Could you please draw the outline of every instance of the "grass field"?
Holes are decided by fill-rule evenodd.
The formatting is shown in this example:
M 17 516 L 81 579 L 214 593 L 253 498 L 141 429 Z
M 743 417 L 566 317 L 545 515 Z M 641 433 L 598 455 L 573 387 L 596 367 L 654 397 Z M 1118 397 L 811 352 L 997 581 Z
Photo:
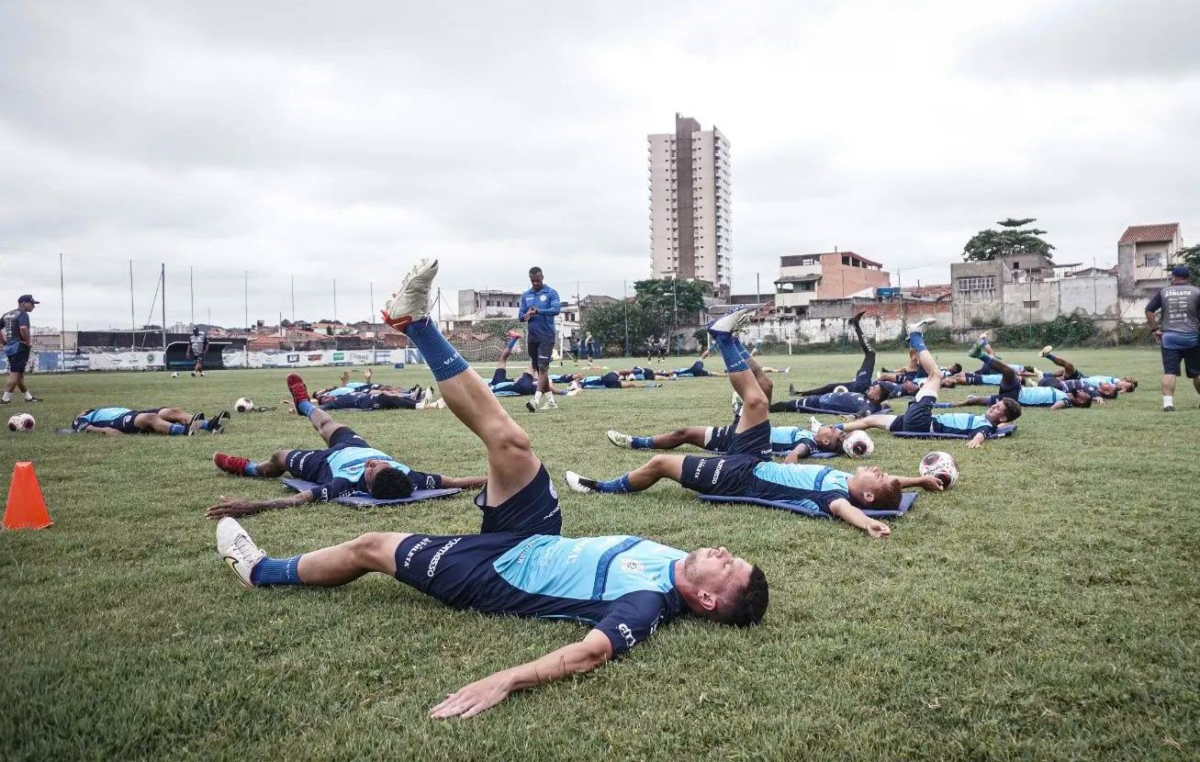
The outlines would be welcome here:
M 1181 383 L 1174 415 L 1160 412 L 1158 353 L 1145 349 L 1067 352 L 1086 370 L 1138 375 L 1141 390 L 1090 412 L 1028 410 L 1015 437 L 972 451 L 950 442 L 963 476 L 950 493 L 923 496 L 886 541 L 873 541 L 847 525 L 749 507 L 711 507 L 673 484 L 631 497 L 576 495 L 565 490 L 564 469 L 610 478 L 644 461 L 647 453 L 615 449 L 602 436 L 607 427 L 649 434 L 687 424 L 724 424 L 729 417 L 729 385 L 721 378 L 685 380 L 653 390 L 591 392 L 561 401 L 557 413 L 528 415 L 518 399 L 505 400 L 560 486 L 568 535 L 636 533 L 682 548 L 721 544 L 763 566 L 771 582 L 771 607 L 762 627 L 739 631 L 682 618 L 616 665 L 512 698 L 472 721 L 427 720 L 427 711 L 447 693 L 498 669 L 538 656 L 586 634 L 583 626 L 456 613 L 381 575 L 339 589 L 242 590 L 215 554 L 213 526 L 202 514 L 222 493 L 263 499 L 283 494 L 275 483 L 227 478 L 209 462 L 215 449 L 254 457 L 319 442 L 305 419 L 282 412 L 235 416 L 225 437 L 106 437 L 54 434 L 85 407 L 176 405 L 213 413 L 244 394 L 269 404 L 283 397 L 283 371 L 215 372 L 205 379 L 149 374 L 30 376 L 31 386 L 46 402 L 6 407 L 4 417 L 29 408 L 40 422 L 33 435 L 0 435 L 4 482 L 15 460 L 33 460 L 56 525 L 47 531 L 0 534 L 0 759 L 154 758 L 637 759 L 651 758 L 1196 759 L 1200 753 L 1200 617 L 1196 582 L 1200 561 L 1200 483 L 1195 470 L 1200 414 L 1193 391 Z M 469 495 L 410 507 L 361 511 L 326 505 L 262 514 L 243 521 L 260 545 L 273 555 L 293 555 L 374 530 L 475 532 L 480 520 Z M 483 473 L 483 449 L 448 411 L 339 414 L 368 440 L 416 468 L 458 475 Z M 813 384 L 852 376 L 860 358 L 851 354 L 764 359 L 794 368 L 776 384 Z M 894 473 L 912 474 L 929 444 L 877 435 L 874 462 Z M 378 380 L 411 384 L 431 378 L 423 368 L 379 371 Z M 337 370 L 308 372 L 312 387 L 334 382 Z

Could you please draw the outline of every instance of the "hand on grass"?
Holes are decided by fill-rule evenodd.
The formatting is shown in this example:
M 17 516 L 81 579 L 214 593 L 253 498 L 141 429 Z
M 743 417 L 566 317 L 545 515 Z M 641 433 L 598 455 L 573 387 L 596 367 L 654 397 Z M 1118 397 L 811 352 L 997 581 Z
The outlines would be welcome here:
M 982 448 L 983 444 L 982 440 L 976 439 L 972 439 L 966 445 L 968 449 L 977 449 Z
M 257 507 L 248 501 L 235 499 L 224 496 L 221 496 L 220 503 L 210 507 L 206 510 L 206 517 L 212 519 L 220 519 L 226 517 L 234 517 L 246 515 L 257 511 Z
M 472 717 L 494 706 L 504 700 L 512 690 L 506 675 L 500 672 L 472 683 L 451 694 L 442 702 L 430 711 L 430 717 L 438 719 L 442 719 L 458 716 L 465 718 Z
M 891 532 L 890 527 L 884 523 L 870 518 L 864 528 L 872 539 L 877 539 L 889 536 Z
M 945 490 L 945 485 L 939 477 L 932 475 L 928 475 L 921 478 L 920 486 L 927 491 L 932 492 L 939 492 Z

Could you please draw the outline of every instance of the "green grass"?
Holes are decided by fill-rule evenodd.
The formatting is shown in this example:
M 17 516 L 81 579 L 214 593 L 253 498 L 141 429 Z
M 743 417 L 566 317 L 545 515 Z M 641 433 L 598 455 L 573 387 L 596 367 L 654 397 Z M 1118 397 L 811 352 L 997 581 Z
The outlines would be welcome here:
M 1087 370 L 1134 373 L 1142 390 L 1093 411 L 1027 412 L 1016 436 L 971 452 L 951 441 L 963 478 L 951 493 L 923 496 L 886 541 L 873 541 L 846 525 L 749 507 L 709 506 L 672 484 L 629 498 L 569 494 L 560 478 L 568 467 L 608 478 L 643 462 L 646 453 L 617 450 L 602 437 L 610 425 L 635 434 L 728 421 L 729 387 L 723 379 L 686 380 L 651 391 L 593 392 L 562 401 L 558 413 L 530 416 L 516 399 L 502 402 L 525 427 L 561 489 L 567 534 L 638 533 L 681 548 L 723 544 L 767 569 L 773 601 L 763 626 L 743 631 L 680 619 L 618 664 L 511 699 L 470 721 L 436 722 L 425 715 L 444 695 L 473 680 L 584 636 L 583 626 L 455 613 L 384 576 L 368 577 L 340 590 L 243 591 L 215 555 L 212 524 L 201 513 L 223 493 L 266 499 L 283 493 L 274 483 L 226 478 L 208 460 L 215 449 L 253 456 L 318 442 L 306 421 L 280 412 L 235 417 L 225 438 L 58 436 L 53 432 L 86 406 L 175 404 L 212 413 L 244 394 L 268 404 L 283 396 L 282 371 L 222 372 L 200 381 L 155 374 L 32 376 L 39 427 L 32 435 L 0 435 L 4 482 L 14 460 L 33 460 L 56 525 L 47 531 L 0 534 L 0 759 L 149 758 L 643 759 L 650 758 L 1196 759 L 1200 745 L 1200 607 L 1196 606 L 1200 492 L 1194 469 L 1200 413 L 1192 390 L 1180 384 L 1175 415 L 1159 412 L 1157 353 L 1147 349 L 1070 353 Z M 406 508 L 360 511 L 325 505 L 264 514 L 244 522 L 260 544 L 275 555 L 300 553 L 373 530 L 476 531 L 479 515 L 467 495 Z M 484 471 L 483 449 L 448 411 L 342 414 L 365 438 L 418 468 L 462 475 Z M 851 355 L 793 357 L 793 374 L 773 377 L 783 387 L 850 377 L 859 359 Z M 878 435 L 875 463 L 909 475 L 930 444 Z M 429 378 L 424 369 L 381 370 L 381 380 L 412 383 Z M 333 368 L 309 372 L 313 386 L 335 380 Z

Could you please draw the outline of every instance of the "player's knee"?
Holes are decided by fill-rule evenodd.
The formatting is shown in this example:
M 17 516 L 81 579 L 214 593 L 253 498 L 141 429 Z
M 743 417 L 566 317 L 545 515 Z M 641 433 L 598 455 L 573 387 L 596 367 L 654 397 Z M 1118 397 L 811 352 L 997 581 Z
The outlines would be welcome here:
M 532 453 L 532 445 L 528 433 L 514 422 L 509 422 L 503 429 L 497 440 L 499 447 L 512 454 Z
M 680 439 L 684 439 L 688 436 L 690 432 L 689 427 L 680 427 L 673 431 L 671 435 L 674 438 Z
M 743 398 L 743 404 L 742 417 L 764 417 L 768 415 L 769 411 L 769 404 L 766 394 L 750 394 Z
M 373 566 L 381 559 L 386 559 L 394 550 L 393 533 L 371 532 L 360 536 L 350 543 L 350 548 L 354 555 L 357 563 L 362 566 Z

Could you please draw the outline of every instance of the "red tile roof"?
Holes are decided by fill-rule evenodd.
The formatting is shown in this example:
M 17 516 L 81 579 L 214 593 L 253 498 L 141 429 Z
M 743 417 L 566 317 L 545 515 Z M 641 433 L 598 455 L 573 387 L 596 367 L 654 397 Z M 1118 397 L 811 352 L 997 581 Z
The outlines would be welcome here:
M 1178 232 L 1179 223 L 1165 223 L 1167 224 L 1137 225 L 1128 227 L 1118 242 L 1118 245 L 1152 242 L 1169 241 L 1173 240 Z

